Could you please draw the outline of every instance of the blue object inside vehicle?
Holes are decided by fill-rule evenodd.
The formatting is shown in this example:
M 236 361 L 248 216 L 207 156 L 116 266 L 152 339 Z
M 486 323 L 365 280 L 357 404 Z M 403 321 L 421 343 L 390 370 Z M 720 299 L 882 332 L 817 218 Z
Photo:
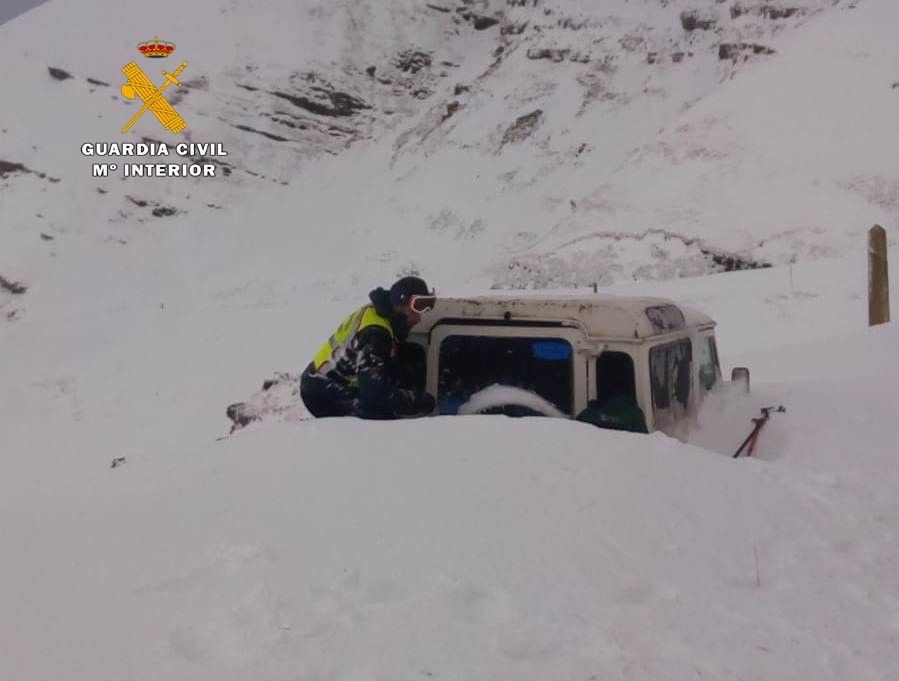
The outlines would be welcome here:
M 569 360 L 571 356 L 571 346 L 567 341 L 549 340 L 545 341 L 534 341 L 532 345 L 533 356 L 538 359 L 550 361 L 562 361 Z
M 458 414 L 459 409 L 466 400 L 455 398 L 446 398 L 442 397 L 438 401 L 438 413 L 441 415 L 453 415 Z

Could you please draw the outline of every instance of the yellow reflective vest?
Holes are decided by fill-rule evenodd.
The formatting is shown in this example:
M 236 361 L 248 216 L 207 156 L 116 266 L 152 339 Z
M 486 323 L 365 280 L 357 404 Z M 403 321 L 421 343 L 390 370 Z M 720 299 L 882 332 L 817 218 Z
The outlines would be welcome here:
M 395 340 L 395 333 L 389 320 L 378 313 L 373 305 L 367 304 L 347 317 L 316 353 L 313 360 L 313 364 L 317 373 L 325 374 L 335 368 L 340 360 L 346 357 L 347 349 L 351 344 L 357 333 L 371 326 L 379 326 L 387 330 Z

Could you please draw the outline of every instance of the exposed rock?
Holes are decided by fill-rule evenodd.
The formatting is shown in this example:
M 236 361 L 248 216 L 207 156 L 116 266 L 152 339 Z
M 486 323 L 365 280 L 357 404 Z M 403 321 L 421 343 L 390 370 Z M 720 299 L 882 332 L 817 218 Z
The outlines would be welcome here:
M 415 74 L 422 69 L 431 66 L 432 62 L 432 57 L 429 53 L 419 50 L 413 49 L 409 49 L 398 54 L 393 58 L 392 62 L 395 67 L 401 71 Z
M 295 95 L 277 91 L 270 91 L 269 94 L 284 99 L 301 108 L 318 115 L 334 117 L 346 117 L 353 116 L 357 111 L 372 108 L 361 99 L 349 94 L 332 90 L 325 87 L 314 86 L 310 90 L 320 97 L 317 101 L 303 95 Z
M 250 127 L 245 125 L 237 124 L 233 126 L 238 129 L 257 134 L 264 136 L 275 141 L 291 141 L 287 138 L 283 137 L 270 133 L 256 129 Z
M 201 76 L 188 80 L 182 81 L 183 86 L 190 89 L 205 91 L 208 91 L 209 84 L 207 76 Z
M 48 71 L 51 77 L 55 79 L 60 81 L 72 78 L 72 75 L 62 69 L 55 67 L 48 67 Z
M 621 47 L 621 49 L 627 52 L 635 52 L 644 49 L 646 45 L 646 39 L 641 35 L 632 33 L 619 38 L 618 42 Z
M 461 105 L 458 101 L 454 100 L 446 104 L 446 111 L 441 118 L 441 122 L 446 120 L 459 110 Z
M 520 116 L 504 133 L 501 146 L 508 144 L 520 143 L 529 137 L 539 126 L 543 120 L 543 112 L 540 108 L 530 113 Z
M 526 54 L 527 58 L 534 60 L 545 59 L 549 59 L 557 63 L 562 62 L 568 55 L 571 49 L 565 48 L 560 49 L 556 48 L 529 48 Z
M 711 30 L 716 24 L 718 20 L 714 17 L 702 14 L 697 10 L 681 11 L 680 20 L 683 29 L 687 31 L 702 30 Z
M 169 99 L 169 103 L 174 106 L 180 104 L 186 94 L 190 92 L 185 88 L 177 88 L 174 93 Z
M 772 265 L 767 262 L 754 259 L 736 254 L 719 252 L 704 248 L 700 248 L 700 251 L 712 261 L 719 271 L 727 272 L 770 268 Z
M 742 16 L 751 14 L 773 20 L 787 19 L 804 13 L 803 9 L 799 7 L 785 7 L 768 4 L 764 4 L 751 7 L 747 7 L 741 3 L 737 2 L 730 9 L 730 15 L 732 19 L 736 19 Z
M 9 174 L 20 172 L 31 172 L 27 167 L 20 163 L 9 162 L 0 160 L 0 178 L 2 178 Z
M 174 96 L 170 98 L 170 103 L 174 105 L 180 103 L 186 95 L 190 93 L 191 90 L 208 91 L 208 80 L 206 76 L 199 76 L 199 77 L 189 80 L 182 81 L 181 86 L 175 90 Z
M 45 173 L 32 170 L 20 163 L 0 160 L 0 180 L 7 175 L 10 175 L 16 173 L 32 174 L 42 179 L 46 179 L 55 184 L 61 180 L 59 178 L 49 177 Z
M 96 79 L 88 77 L 86 80 L 89 83 L 93 85 L 101 86 L 105 87 L 109 87 L 110 84 L 106 82 Z
M 519 35 L 523 33 L 529 25 L 529 21 L 520 21 L 518 22 L 512 22 L 504 23 L 500 30 L 500 35 Z
M 770 55 L 775 54 L 775 50 L 762 45 L 751 43 L 721 43 L 719 46 L 719 53 L 718 55 L 720 60 L 735 60 L 743 53 L 751 52 L 756 55 Z
M 375 76 L 376 71 L 376 67 L 373 65 L 371 65 L 366 68 L 366 74 L 370 77 L 374 78 Z
M 454 88 L 454 95 L 458 96 L 465 92 L 470 91 L 470 87 L 461 83 L 457 83 Z
M 170 207 L 161 206 L 153 209 L 151 214 L 156 217 L 163 217 L 175 215 L 178 212 L 176 208 Z
M 19 295 L 23 294 L 27 291 L 27 287 L 20 282 L 13 282 L 0 275 L 0 288 L 14 295 Z
M 438 11 L 443 13 L 447 13 L 451 12 L 451 8 L 443 6 L 430 3 L 426 3 L 426 7 L 430 9 Z
M 567 48 L 530 48 L 525 55 L 531 60 L 548 59 L 556 63 L 562 62 L 566 59 L 572 62 L 581 63 L 589 63 L 590 59 L 590 54 Z
M 496 18 L 478 15 L 473 15 L 473 25 L 475 29 L 481 31 L 492 27 L 498 24 L 500 20 Z
M 276 111 L 275 114 L 263 113 L 261 114 L 276 123 L 287 126 L 292 129 L 307 130 L 309 126 L 307 124 L 294 122 L 297 118 L 286 113 L 287 112 Z M 288 117 L 294 119 L 288 121 Z
M 53 238 L 56 238 L 51 235 L 41 232 L 39 236 L 40 236 L 41 239 L 47 241 L 51 241 L 55 239 Z
M 766 5 L 761 8 L 761 14 L 766 18 L 774 20 L 791 18 L 801 12 L 800 8 L 796 7 L 778 7 L 771 5 Z
M 557 27 L 577 31 L 582 29 L 588 25 L 588 19 L 577 20 L 571 17 L 565 17 L 559 19 L 557 22 Z

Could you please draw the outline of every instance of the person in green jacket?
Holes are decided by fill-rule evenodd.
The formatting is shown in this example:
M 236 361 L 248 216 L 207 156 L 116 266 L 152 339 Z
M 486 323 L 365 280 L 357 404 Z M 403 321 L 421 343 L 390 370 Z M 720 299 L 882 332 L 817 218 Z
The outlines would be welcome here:
M 634 398 L 629 395 L 617 395 L 608 398 L 601 404 L 596 400 L 590 401 L 585 409 L 577 415 L 576 420 L 592 424 L 605 429 L 617 430 L 641 433 L 648 433 L 645 416 Z
M 619 352 L 604 352 L 596 359 L 597 389 L 597 399 L 590 401 L 585 409 L 577 415 L 576 419 L 607 429 L 644 433 L 648 432 L 645 416 L 636 399 L 636 386 L 633 361 L 628 354 Z
M 302 400 L 311 414 L 316 417 L 349 416 L 386 419 L 429 414 L 435 409 L 435 399 L 431 394 L 398 383 L 397 376 L 399 367 L 395 366 L 401 345 L 406 339 L 411 328 L 420 321 L 422 315 L 433 309 L 436 301 L 435 295 L 420 277 L 408 276 L 400 279 L 388 290 L 379 287 L 369 293 L 370 302 L 349 315 L 318 351 L 303 373 L 300 382 Z

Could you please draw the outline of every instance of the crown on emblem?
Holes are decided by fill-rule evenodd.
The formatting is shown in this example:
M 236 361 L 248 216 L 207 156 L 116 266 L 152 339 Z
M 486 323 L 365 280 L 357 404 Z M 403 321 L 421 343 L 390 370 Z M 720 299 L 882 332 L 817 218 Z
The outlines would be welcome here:
M 160 41 L 157 35 L 153 40 L 141 43 L 137 47 L 138 51 L 146 57 L 151 58 L 163 58 L 168 56 L 175 51 L 175 44 L 164 41 Z

